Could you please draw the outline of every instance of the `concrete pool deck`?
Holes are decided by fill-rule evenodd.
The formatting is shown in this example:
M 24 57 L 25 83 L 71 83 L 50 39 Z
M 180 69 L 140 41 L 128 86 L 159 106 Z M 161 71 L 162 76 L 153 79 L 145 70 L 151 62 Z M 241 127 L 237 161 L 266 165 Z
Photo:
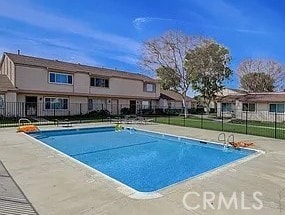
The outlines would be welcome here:
M 247 140 L 255 143 L 257 149 L 263 150 L 265 154 L 241 164 L 215 172 L 208 177 L 192 179 L 176 185 L 161 191 L 162 198 L 140 200 L 127 197 L 124 188 L 89 169 L 69 159 L 20 133 L 15 133 L 16 128 L 2 128 L 0 132 L 0 158 L 12 176 L 39 214 L 232 214 L 265 214 L 276 215 L 285 214 L 285 141 L 248 135 L 235 134 L 235 140 Z M 127 125 L 137 128 L 212 141 L 217 141 L 217 136 L 221 132 L 175 126 L 153 124 L 151 125 Z M 235 191 L 237 196 L 237 207 L 231 206 L 228 210 L 225 206 L 219 207 L 219 195 L 220 191 L 228 202 Z M 216 196 L 207 207 L 203 208 L 203 192 L 213 192 Z M 253 196 L 254 191 L 262 193 L 258 198 L 262 201 L 263 207 L 260 211 L 253 209 L 252 205 L 258 205 Z M 189 192 L 194 192 L 200 195 L 185 195 Z M 186 206 L 201 206 L 195 210 Z M 54 125 L 40 128 L 55 129 Z M 183 204 L 183 196 L 186 204 Z M 103 124 L 92 124 L 97 126 Z M 243 198 L 245 199 L 243 208 Z

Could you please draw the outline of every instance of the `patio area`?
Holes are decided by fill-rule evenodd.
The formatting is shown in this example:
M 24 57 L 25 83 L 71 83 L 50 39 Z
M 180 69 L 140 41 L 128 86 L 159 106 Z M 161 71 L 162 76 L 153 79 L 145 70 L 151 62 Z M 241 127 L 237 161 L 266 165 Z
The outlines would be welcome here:
M 10 174 L 39 214 L 167 214 L 267 214 L 276 215 L 285 214 L 285 141 L 276 139 L 239 134 L 235 134 L 235 141 L 247 140 L 256 144 L 255 148 L 266 152 L 255 158 L 240 164 L 228 167 L 205 176 L 192 179 L 161 191 L 161 197 L 153 199 L 137 199 L 131 198 L 132 194 L 121 186 L 93 171 L 32 140 L 24 134 L 15 132 L 16 128 L 2 128 L 0 132 L 0 158 Z M 200 196 L 190 195 L 187 200 L 190 205 L 202 205 L 198 209 L 188 209 L 183 202 L 183 197 L 190 191 L 203 195 L 203 192 L 212 192 L 218 195 L 221 191 L 228 201 L 233 192 L 244 193 L 245 206 L 249 207 L 256 203 L 251 195 L 255 192 L 260 192 L 263 206 L 262 210 L 249 209 L 245 211 L 240 208 L 236 209 L 232 207 L 228 209 L 224 207 L 218 209 L 218 199 L 213 199 L 212 204 L 214 208 L 208 207 L 204 210 Z M 193 128 L 159 124 L 149 124 L 147 125 L 126 125 L 133 127 L 160 132 L 212 141 L 216 141 L 220 132 Z M 56 126 L 43 126 L 39 129 L 56 129 Z M 103 123 L 93 123 L 95 127 Z M 87 125 L 81 124 L 76 126 L 81 127 Z M 240 199 L 237 206 L 241 205 Z

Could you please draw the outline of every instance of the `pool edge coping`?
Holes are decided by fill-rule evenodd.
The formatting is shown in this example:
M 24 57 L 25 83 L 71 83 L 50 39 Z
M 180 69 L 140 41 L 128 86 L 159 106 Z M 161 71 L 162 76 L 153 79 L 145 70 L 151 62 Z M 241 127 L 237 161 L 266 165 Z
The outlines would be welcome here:
M 223 172 L 227 169 L 232 168 L 255 158 L 266 153 L 262 150 L 242 147 L 240 148 L 247 150 L 255 151 L 256 153 L 251 154 L 244 157 L 204 172 L 192 177 L 183 180 L 172 184 L 162 188 L 155 191 L 147 192 L 142 192 L 135 189 L 121 182 L 116 179 L 111 177 L 96 169 L 64 153 L 33 137 L 27 133 L 20 133 L 29 139 L 34 141 L 56 152 L 60 156 L 71 160 L 78 164 L 88 168 L 92 172 L 96 173 L 101 176 L 108 180 L 120 185 L 116 187 L 116 190 L 122 194 L 130 198 L 135 199 L 141 200 L 146 199 L 152 199 L 159 198 L 165 196 L 160 193 L 166 190 L 183 183 L 189 182 L 193 180 L 203 180 L 218 174 L 219 172 Z M 181 136 L 172 134 L 153 131 L 143 129 L 139 129 L 135 128 L 135 130 L 158 134 L 178 138 L 183 138 L 189 140 L 201 141 L 201 139 L 193 138 L 185 136 Z M 79 129 L 90 128 L 115 127 L 113 126 L 103 126 L 97 125 L 99 126 L 65 128 L 47 129 L 41 131 L 51 131 Z M 204 140 L 208 143 L 223 146 L 224 144 L 213 141 Z M 88 183 L 92 183 L 92 175 L 90 175 L 91 182 L 85 182 Z M 125 128 L 133 128 L 135 127 L 123 126 Z

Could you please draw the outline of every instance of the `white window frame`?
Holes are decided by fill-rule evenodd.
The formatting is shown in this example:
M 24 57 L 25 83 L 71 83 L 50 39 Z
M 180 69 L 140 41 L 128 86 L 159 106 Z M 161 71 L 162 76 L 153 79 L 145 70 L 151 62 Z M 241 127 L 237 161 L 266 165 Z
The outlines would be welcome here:
M 110 88 L 110 79 L 105 77 L 92 77 L 91 75 L 90 80 L 90 87 L 95 87 L 98 88 L 98 87 L 101 88 Z M 105 83 L 106 86 L 106 80 L 108 80 L 108 87 L 104 86 L 96 86 L 96 79 L 100 79 L 104 79 Z M 93 86 L 91 84 L 91 78 L 94 78 L 95 80 L 94 79 L 95 83 L 94 81 L 95 85 Z
M 246 103 L 242 103 L 242 111 L 247 112 L 256 112 L 257 110 L 257 104 L 252 102 L 244 102 Z M 250 110 L 243 110 L 243 106 L 244 104 L 248 104 L 248 109 L 249 109 L 249 104 L 254 104 L 255 106 L 255 110 L 253 111 Z
M 54 111 L 59 110 L 69 110 L 69 98 L 59 97 L 45 97 L 43 98 L 44 100 L 44 110 L 49 111 L 53 111 L 56 110 Z M 67 109 L 53 109 L 55 108 L 46 109 L 46 100 L 47 98 L 52 99 L 66 99 L 67 101 Z
M 152 93 L 156 92 L 156 84 L 152 83 L 144 83 L 144 91 L 147 92 Z M 150 90 L 152 91 L 148 90 L 148 86 L 152 85 L 150 86 L 152 86 L 152 90 Z
M 276 113 L 279 114 L 285 114 L 285 103 L 270 103 L 268 107 L 268 112 L 274 114 L 275 114 L 276 111 Z M 279 104 L 284 105 L 284 112 L 277 112 L 277 111 L 277 105 L 281 105 Z M 270 111 L 270 105 L 276 105 L 276 110 L 275 112 L 273 112 Z
M 150 109 L 151 107 L 151 101 L 147 100 L 143 100 L 142 103 L 142 109 Z M 148 104 L 143 104 L 146 103 Z
M 232 103 L 227 102 L 223 102 L 222 104 L 221 102 L 221 108 L 222 112 L 227 113 L 229 113 L 233 111 L 233 107 Z M 230 105 L 230 110 L 227 110 L 227 108 L 225 109 L 223 108 L 223 104 L 225 104 L 227 105 L 225 106 Z
M 67 85 L 73 85 L 74 81 L 73 80 L 74 77 L 73 74 L 68 73 L 54 72 L 50 71 L 52 72 L 49 72 L 48 77 L 48 83 L 52 84 Z M 55 77 L 58 73 L 58 75 L 62 75 L 71 76 L 72 78 L 72 83 L 66 83 L 56 82 L 56 76 L 55 78 L 55 82 L 51 82 L 50 80 L 50 76 L 51 74 L 55 74 Z M 68 78 L 67 79 L 68 81 Z

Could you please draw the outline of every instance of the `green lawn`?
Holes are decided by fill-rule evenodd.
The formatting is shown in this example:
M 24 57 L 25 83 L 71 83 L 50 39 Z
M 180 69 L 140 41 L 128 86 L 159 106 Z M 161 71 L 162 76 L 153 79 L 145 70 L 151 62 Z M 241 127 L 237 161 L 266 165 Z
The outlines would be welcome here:
M 167 124 L 190 127 L 207 129 L 211 130 L 224 131 L 228 132 L 249 134 L 253 135 L 269 137 L 275 137 L 275 130 L 274 123 L 261 123 L 259 124 L 255 122 L 248 121 L 247 127 L 245 123 L 238 123 L 224 122 L 218 121 L 211 119 L 202 119 L 198 117 L 192 117 L 184 119 L 184 117 L 176 116 L 169 117 L 156 117 L 155 119 L 157 123 Z M 285 127 L 283 123 L 278 123 L 276 131 L 276 138 L 285 139 Z

